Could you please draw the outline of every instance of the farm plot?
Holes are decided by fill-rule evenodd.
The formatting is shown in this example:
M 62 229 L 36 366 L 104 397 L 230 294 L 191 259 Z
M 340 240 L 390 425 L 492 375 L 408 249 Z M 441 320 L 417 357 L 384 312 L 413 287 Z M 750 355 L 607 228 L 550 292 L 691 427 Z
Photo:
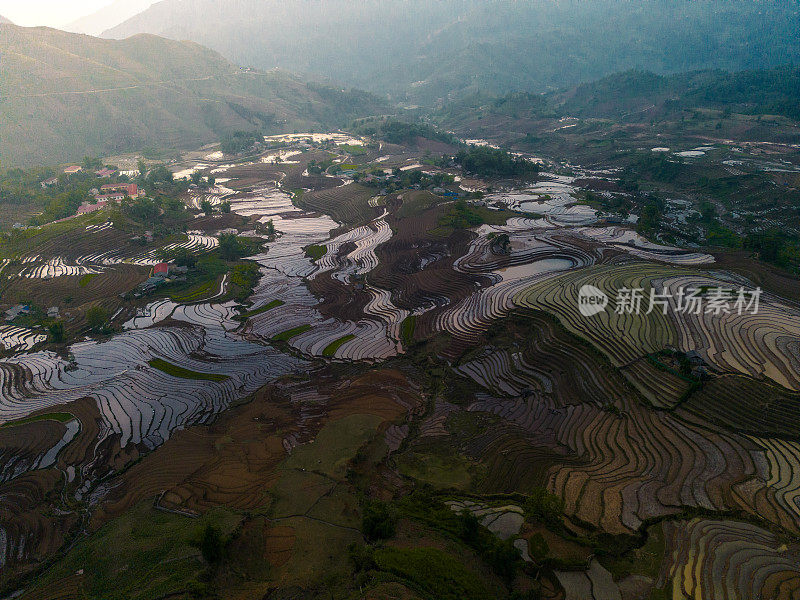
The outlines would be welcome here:
M 204 327 L 134 330 L 121 334 L 102 344 L 87 342 L 73 345 L 71 351 L 75 361 L 70 363 L 47 351 L 10 358 L 0 363 L 0 383 L 4 392 L 0 403 L 0 419 L 6 421 L 24 417 L 33 412 L 84 397 L 94 398 L 111 432 L 120 434 L 122 448 L 129 443 L 143 443 L 150 448 L 160 445 L 174 429 L 195 422 L 202 422 L 240 397 L 249 394 L 271 378 L 294 369 L 303 362 L 268 349 L 229 337 L 215 319 L 183 314 L 175 316 L 196 324 L 200 321 Z M 149 365 L 152 358 L 160 358 L 189 371 L 228 375 L 224 381 L 188 380 L 174 377 Z M 194 356 L 206 356 L 202 361 Z
M 534 469 L 526 456 L 538 457 L 541 452 L 549 452 L 551 457 L 542 483 L 553 493 L 565 500 L 565 514 L 573 515 L 610 533 L 622 533 L 634 531 L 647 519 L 676 513 L 687 505 L 716 511 L 740 507 L 753 514 L 761 514 L 760 505 L 750 498 L 744 500 L 732 490 L 743 481 L 752 496 L 775 494 L 781 483 L 769 483 L 762 448 L 755 442 L 742 436 L 686 424 L 665 413 L 646 408 L 634 400 L 624 400 L 621 410 L 611 412 L 590 403 L 561 406 L 545 395 L 542 399 L 516 400 L 479 399 L 469 407 L 470 411 L 488 412 L 525 431 L 530 437 L 517 450 L 505 445 L 506 456 L 500 456 L 492 468 L 495 484 L 505 488 L 496 491 L 514 491 L 515 485 L 527 470 Z M 797 523 L 796 516 L 779 503 L 774 503 L 768 518 L 781 525 Z M 503 446 L 495 447 L 486 440 L 477 445 L 498 453 Z M 495 435 L 500 435 L 502 428 L 497 427 Z
M 187 240 L 168 244 L 161 248 L 152 249 L 146 252 L 135 254 L 126 253 L 125 250 L 116 249 L 103 252 L 82 255 L 77 259 L 77 263 L 87 268 L 91 265 L 107 266 L 121 264 L 131 264 L 141 266 L 152 266 L 162 261 L 161 253 L 185 249 L 195 253 L 202 253 L 214 249 L 220 244 L 216 237 L 207 235 L 199 231 L 187 232 Z
M 98 274 L 102 272 L 101 268 L 79 264 L 68 264 L 63 257 L 55 257 L 42 262 L 35 260 L 26 262 L 26 266 L 19 272 L 20 276 L 31 279 L 49 279 L 64 276 L 80 276 L 88 274 Z
M 710 422 L 732 430 L 756 435 L 786 439 L 795 439 L 800 428 L 800 395 L 764 381 L 757 381 L 748 377 L 733 375 L 726 375 L 712 378 L 704 383 L 701 389 L 694 392 L 680 406 L 678 413 L 683 419 L 700 423 Z
M 571 571 L 555 570 L 555 575 L 565 592 L 565 600 L 622 600 L 622 595 L 610 572 L 605 569 L 597 560 L 592 560 L 587 571 Z
M 678 346 L 678 334 L 670 316 L 657 309 L 648 315 L 646 302 L 639 314 L 618 313 L 611 307 L 591 317 L 585 317 L 579 313 L 578 291 L 585 285 L 591 285 L 602 291 L 611 299 L 616 299 L 618 290 L 640 288 L 644 297 L 648 299 L 653 280 L 671 275 L 670 267 L 659 267 L 643 263 L 634 264 L 617 266 L 598 265 L 549 278 L 530 286 L 513 298 L 513 302 L 520 306 L 547 311 L 555 315 L 568 330 L 587 339 L 609 356 L 614 365 L 620 366 L 631 362 L 646 354 L 656 353 L 669 345 Z
M 660 245 L 650 242 L 632 230 L 620 227 L 586 227 L 575 229 L 575 232 L 586 237 L 642 259 L 687 266 L 701 265 L 713 263 L 715 260 L 713 256 L 705 253 L 694 252 L 674 247 Z
M 540 183 L 522 190 L 512 192 L 495 194 L 489 194 L 483 199 L 489 203 L 498 202 L 504 204 L 511 209 L 544 216 L 553 224 L 567 226 L 588 225 L 597 221 L 596 211 L 588 206 L 578 204 L 573 194 L 576 190 L 574 186 L 566 182 L 553 181 Z
M 391 238 L 392 232 L 386 221 L 380 219 L 367 228 L 364 236 L 352 240 L 356 247 L 343 258 L 344 267 L 331 275 L 343 284 L 347 284 L 354 275 L 364 275 L 373 270 L 378 263 L 378 258 L 375 251 L 377 247 Z
M 44 419 L 0 428 L 0 483 L 9 481 L 25 473 L 38 469 L 46 469 L 54 464 L 59 452 L 73 439 L 80 429 L 80 423 L 69 415 L 57 415 L 63 420 Z M 4 554 L 0 548 L 0 557 Z
M 373 220 L 376 215 L 376 208 L 370 206 L 369 201 L 374 196 L 372 189 L 356 184 L 349 184 L 330 189 L 306 193 L 298 200 L 298 204 L 307 210 L 329 214 L 336 222 L 352 225 L 359 225 Z
M 697 350 L 707 362 L 722 371 L 740 373 L 758 378 L 765 376 L 791 390 L 800 391 L 800 311 L 776 298 L 764 295 L 760 301 L 757 314 L 745 311 L 741 315 L 734 309 L 728 313 L 676 314 L 676 323 L 678 347 L 685 350 Z M 662 284 L 666 289 L 716 287 L 733 287 L 713 278 L 684 275 L 664 279 Z
M 664 524 L 668 550 L 657 585 L 660 589 L 671 583 L 673 596 L 694 600 L 720 600 L 724 598 L 769 598 L 790 600 L 800 595 L 800 549 L 793 547 L 788 548 L 773 534 L 754 525 L 746 523 L 697 518 L 689 521 L 668 522 Z
M 235 198 L 231 199 L 231 210 L 239 215 L 247 217 L 252 216 L 271 217 L 283 214 L 303 212 L 292 204 L 291 195 L 272 186 L 260 187 L 247 194 L 240 194 Z
M 5 350 L 20 351 L 28 351 L 37 344 L 47 340 L 47 335 L 43 333 L 34 331 L 30 329 L 11 325 L 0 325 L 0 348 Z

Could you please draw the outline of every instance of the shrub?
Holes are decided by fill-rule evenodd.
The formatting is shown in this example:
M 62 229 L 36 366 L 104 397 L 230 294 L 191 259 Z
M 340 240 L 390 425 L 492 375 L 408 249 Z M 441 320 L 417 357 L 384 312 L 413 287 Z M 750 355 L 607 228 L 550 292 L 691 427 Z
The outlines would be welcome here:
M 524 506 L 525 518 L 529 521 L 538 521 L 553 526 L 557 526 L 561 524 L 561 520 L 564 508 L 564 503 L 562 499 L 550 493 L 545 488 L 534 488 Z
M 374 540 L 381 540 L 393 538 L 396 532 L 397 518 L 397 514 L 387 503 L 379 501 L 370 501 L 363 507 L 362 524 L 362 529 L 367 538 Z

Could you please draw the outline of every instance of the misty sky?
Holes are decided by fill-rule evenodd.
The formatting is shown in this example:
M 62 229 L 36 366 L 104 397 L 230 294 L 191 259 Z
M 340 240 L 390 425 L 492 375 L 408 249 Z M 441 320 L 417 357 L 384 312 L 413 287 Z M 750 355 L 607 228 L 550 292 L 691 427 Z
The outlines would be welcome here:
M 105 6 L 112 4 L 114 0 L 0 0 L 0 14 L 11 20 L 18 25 L 27 26 L 43 25 L 57 27 L 66 25 Z

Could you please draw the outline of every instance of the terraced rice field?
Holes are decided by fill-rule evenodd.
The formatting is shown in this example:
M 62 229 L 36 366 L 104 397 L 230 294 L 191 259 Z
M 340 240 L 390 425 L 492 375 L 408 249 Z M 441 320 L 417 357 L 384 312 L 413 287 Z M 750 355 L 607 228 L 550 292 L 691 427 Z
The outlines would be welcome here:
M 607 533 L 638 544 L 641 532 L 663 527 L 667 547 L 654 587 L 677 598 L 793 598 L 800 594 L 800 553 L 771 530 L 800 534 L 800 310 L 790 302 L 765 294 L 758 314 L 683 314 L 673 310 L 634 314 L 613 311 L 618 289 L 640 288 L 645 299 L 651 290 L 747 284 L 741 277 L 705 269 L 715 260 L 708 254 L 650 243 L 625 227 L 595 227 L 595 210 L 576 203 L 572 178 L 555 178 L 517 191 L 489 194 L 486 199 L 530 214 L 469 230 L 435 231 L 449 207 L 427 191 L 376 197 L 374 189 L 351 184 L 288 195 L 280 182 L 304 180 L 306 153 L 245 164 L 214 166 L 222 185 L 187 202 L 231 200 L 234 216 L 272 222 L 277 233 L 251 259 L 260 266 L 260 279 L 247 303 L 216 302 L 228 279 L 177 297 L 128 305 L 121 332 L 47 351 L 45 330 L 0 326 L 0 426 L 0 513 L 0 568 L 18 559 L 37 564 L 53 554 L 79 524 L 76 512 L 53 513 L 47 502 L 60 495 L 87 507 L 86 531 L 92 532 L 137 506 L 195 518 L 218 506 L 261 515 L 241 530 L 267 529 L 271 567 L 288 570 L 305 550 L 304 522 L 342 531 L 348 542 L 361 539 L 359 502 L 351 490 L 363 464 L 375 461 L 363 489 L 385 498 L 405 496 L 424 475 L 400 469 L 407 447 L 445 449 L 473 469 L 454 488 L 469 489 L 471 499 L 447 499 L 451 510 L 471 512 L 496 537 L 512 542 L 526 562 L 534 563 L 526 540 L 543 524 L 526 521 L 522 498 L 538 486 L 564 501 L 563 522 L 586 539 L 579 568 L 544 567 L 553 585 L 550 597 L 576 600 L 632 598 L 606 555 L 594 557 L 588 546 Z M 58 280 L 76 287 L 82 303 L 101 286 L 118 294 L 119 279 L 144 276 L 163 250 L 186 249 L 199 255 L 218 246 L 213 217 L 201 217 L 195 230 L 163 248 L 135 249 L 110 222 L 85 221 L 66 251 L 54 254 L 51 246 L 2 265 L 31 284 L 64 296 Z M 667 348 L 697 352 L 713 375 L 704 383 L 661 368 L 654 357 Z M 578 291 L 587 284 L 611 297 L 609 309 L 587 318 L 579 313 Z M 478 496 L 510 493 L 518 500 L 481 500 Z M 392 371 L 374 365 L 392 358 Z
M 731 598 L 761 598 L 788 599 L 796 597 L 800 592 L 800 553 L 796 550 L 790 550 L 769 532 L 751 524 L 698 518 L 692 520 L 666 524 L 669 552 L 659 580 L 662 587 L 668 583 L 672 584 L 673 596 L 693 600 Z
M 41 332 L 37 332 L 30 329 L 11 325 L 0 325 L 0 347 L 5 350 L 22 351 L 26 351 L 31 349 L 39 343 L 47 340 L 47 335 Z

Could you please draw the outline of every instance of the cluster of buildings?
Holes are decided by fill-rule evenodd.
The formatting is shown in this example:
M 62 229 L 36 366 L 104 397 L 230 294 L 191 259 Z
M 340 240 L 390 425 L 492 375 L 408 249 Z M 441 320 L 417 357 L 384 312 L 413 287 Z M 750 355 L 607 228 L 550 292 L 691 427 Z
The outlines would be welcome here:
M 138 298 L 154 291 L 159 287 L 168 282 L 185 280 L 185 277 L 188 271 L 188 267 L 162 262 L 154 265 L 150 278 L 138 285 L 134 293 L 134 297 Z
M 144 196 L 144 191 L 139 188 L 137 184 L 128 183 L 104 184 L 99 190 L 94 188 L 91 192 L 95 199 L 94 203 L 85 202 L 78 208 L 78 215 L 90 213 L 105 207 L 110 202 L 118 202 L 126 197 L 135 198 Z

